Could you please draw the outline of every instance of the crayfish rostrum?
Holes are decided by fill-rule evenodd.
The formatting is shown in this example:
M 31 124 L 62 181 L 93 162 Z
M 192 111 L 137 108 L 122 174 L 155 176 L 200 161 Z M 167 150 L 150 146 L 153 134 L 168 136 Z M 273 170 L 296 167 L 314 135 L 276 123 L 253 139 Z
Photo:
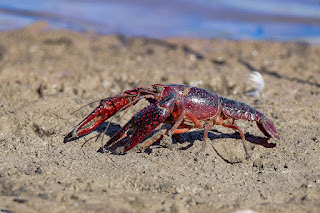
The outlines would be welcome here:
M 140 99 L 146 99 L 151 104 L 137 113 L 105 144 L 105 148 L 110 150 L 117 154 L 125 153 L 142 141 L 160 125 L 165 123 L 170 124 L 170 128 L 164 130 L 158 131 L 157 140 L 165 134 L 170 135 L 184 133 L 194 128 L 200 128 L 204 130 L 204 141 L 208 141 L 208 131 L 215 125 L 221 125 L 238 131 L 245 146 L 245 137 L 241 129 L 236 125 L 234 121 L 240 119 L 250 121 L 256 121 L 257 125 L 264 135 L 269 138 L 273 137 L 279 140 L 279 136 L 276 129 L 271 121 L 262 113 L 250 106 L 244 103 L 219 96 L 212 92 L 199 88 L 186 85 L 174 84 L 162 85 L 164 84 L 156 84 L 149 88 L 140 87 L 132 90 L 128 90 L 119 95 L 101 100 L 99 106 L 68 134 L 65 138 L 65 142 L 71 140 L 88 133 L 95 129 L 107 119 L 119 112 L 124 110 L 136 104 Z M 144 148 L 149 147 L 155 140 L 153 136 L 142 143 Z

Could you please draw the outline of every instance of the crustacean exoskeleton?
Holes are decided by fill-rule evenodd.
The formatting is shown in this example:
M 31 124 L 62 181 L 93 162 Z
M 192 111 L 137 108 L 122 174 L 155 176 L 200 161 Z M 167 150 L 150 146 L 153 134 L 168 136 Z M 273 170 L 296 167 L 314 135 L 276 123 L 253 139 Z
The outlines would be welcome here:
M 65 142 L 71 140 L 88 133 L 95 129 L 107 119 L 119 112 L 124 110 L 136 104 L 140 99 L 147 99 L 151 104 L 137 113 L 105 144 L 105 148 L 110 150 L 117 154 L 125 153 L 142 141 L 160 125 L 164 123 L 171 124 L 171 127 L 165 131 L 159 131 L 158 140 L 165 134 L 170 135 L 184 133 L 193 128 L 202 128 L 204 131 L 204 141 L 208 140 L 208 131 L 215 125 L 221 125 L 238 131 L 245 146 L 247 157 L 248 155 L 245 143 L 245 137 L 242 131 L 233 121 L 240 119 L 250 121 L 256 121 L 257 125 L 264 135 L 269 138 L 273 137 L 279 140 L 279 136 L 276 129 L 271 121 L 262 113 L 250 106 L 244 103 L 219 96 L 212 92 L 200 88 L 177 84 L 170 84 L 166 85 L 156 84 L 149 88 L 145 88 L 141 87 L 131 90 L 126 91 L 119 95 L 101 100 L 100 105 L 69 133 L 65 138 Z M 142 143 L 145 148 L 149 147 L 155 140 L 149 139 Z

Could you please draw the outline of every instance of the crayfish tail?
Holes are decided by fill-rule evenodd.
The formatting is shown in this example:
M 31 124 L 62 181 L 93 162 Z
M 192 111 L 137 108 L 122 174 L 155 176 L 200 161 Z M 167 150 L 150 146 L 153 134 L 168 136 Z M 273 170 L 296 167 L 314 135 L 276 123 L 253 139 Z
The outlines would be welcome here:
M 257 125 L 259 129 L 260 129 L 262 133 L 263 132 L 265 136 L 269 137 L 273 137 L 277 139 L 278 140 L 280 140 L 279 134 L 278 133 L 272 122 L 267 118 L 264 115 L 264 118 L 262 122 L 261 123 L 257 121 Z
M 265 136 L 269 137 L 273 137 L 279 140 L 279 138 L 280 138 L 276 129 L 272 122 L 262 113 L 249 105 L 245 103 L 239 101 L 221 97 L 219 99 L 220 106 L 221 104 L 223 114 L 227 117 L 234 118 L 235 120 L 240 119 L 250 121 L 256 121 L 259 129 L 263 132 Z

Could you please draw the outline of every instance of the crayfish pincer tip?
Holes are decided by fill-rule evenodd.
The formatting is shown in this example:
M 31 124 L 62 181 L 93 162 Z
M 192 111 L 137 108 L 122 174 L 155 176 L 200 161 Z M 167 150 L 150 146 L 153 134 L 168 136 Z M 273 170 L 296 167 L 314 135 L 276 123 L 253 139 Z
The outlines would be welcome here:
M 73 136 L 73 131 L 71 131 L 71 132 L 67 134 L 64 138 L 64 141 L 62 142 L 66 143 L 71 141 L 75 139 Z

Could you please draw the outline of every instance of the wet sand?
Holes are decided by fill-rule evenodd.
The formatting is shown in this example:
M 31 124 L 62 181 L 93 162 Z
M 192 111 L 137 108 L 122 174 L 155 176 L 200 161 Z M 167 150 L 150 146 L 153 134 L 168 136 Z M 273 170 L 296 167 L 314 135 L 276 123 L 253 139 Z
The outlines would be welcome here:
M 0 212 L 223 212 L 232 212 L 244 209 L 249 209 L 259 212 L 320 212 L 320 116 L 320 48 L 304 43 L 261 41 L 236 41 L 172 38 L 164 40 L 141 38 L 127 38 L 119 35 L 105 36 L 64 31 L 44 31 L 41 26 L 35 25 L 22 30 L 0 33 Z M 134 149 L 123 155 L 98 152 L 101 146 L 130 119 L 132 115 L 147 103 L 143 101 L 124 115 L 120 114 L 113 119 L 111 127 L 103 139 L 86 141 L 104 130 L 107 124 L 88 135 L 69 143 L 63 143 L 64 136 L 99 104 L 91 104 L 77 112 L 71 113 L 90 102 L 119 94 L 125 90 L 157 83 L 182 83 L 207 89 L 223 96 L 245 102 L 262 112 L 274 123 L 280 134 L 280 142 L 273 139 L 267 140 L 254 123 L 243 121 L 236 122 L 245 133 L 251 155 L 247 161 L 239 134 L 224 127 L 214 127 L 209 133 L 210 142 L 204 152 L 197 154 L 202 146 L 203 131 L 197 130 L 170 138 L 165 138 L 142 153 Z M 267 85 L 260 97 L 251 97 L 244 95 L 249 88 L 248 75 L 255 70 L 260 71 Z M 240 162 L 232 164 L 225 161 Z

